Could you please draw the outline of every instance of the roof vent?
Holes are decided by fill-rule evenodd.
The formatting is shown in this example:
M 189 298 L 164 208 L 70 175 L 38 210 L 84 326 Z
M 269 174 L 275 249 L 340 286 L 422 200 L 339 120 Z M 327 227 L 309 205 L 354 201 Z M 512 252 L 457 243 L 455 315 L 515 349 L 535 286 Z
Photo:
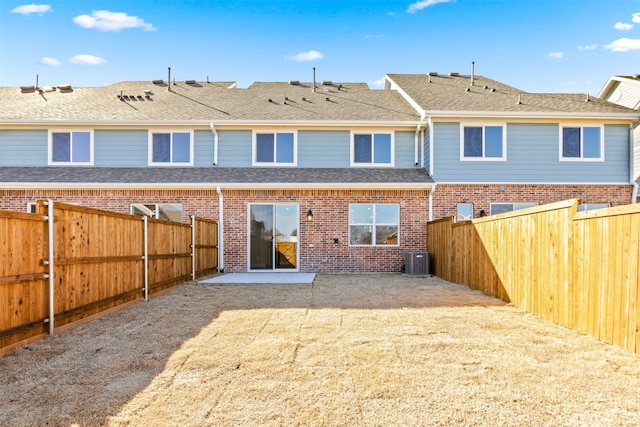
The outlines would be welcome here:
M 158 79 L 156 80 L 152 80 L 152 83 L 156 85 L 160 85 L 164 84 L 164 81 L 162 79 Z
M 148 90 L 143 90 L 143 93 L 146 95 L 152 95 L 152 91 L 147 89 Z
M 289 83 L 290 85 L 294 85 L 295 86 L 300 84 L 301 83 L 297 80 L 290 80 Z
M 466 92 L 470 92 L 471 90 L 468 86 L 465 90 Z
M 72 86 L 69 84 L 64 84 L 56 86 L 61 93 L 66 93 L 71 92 L 73 91 Z
M 458 77 L 459 75 L 459 73 L 457 72 L 450 72 L 449 75 L 451 77 Z
M 36 87 L 32 85 L 28 85 L 26 86 L 20 86 L 21 92 L 24 93 L 30 93 L 35 91 L 36 89 Z
M 429 71 L 428 76 L 438 76 L 438 73 L 436 72 L 430 72 Z
M 635 79 L 640 79 L 640 74 L 634 74 L 632 77 Z
M 321 82 L 323 83 L 322 84 L 326 86 L 332 86 L 332 81 L 326 80 Z
M 588 93 L 586 93 L 585 102 L 590 102 L 590 98 Z
M 485 90 L 490 88 L 489 87 L 488 85 L 484 85 L 484 87 L 483 87 Z
M 518 98 L 517 103 L 518 105 L 522 104 L 522 101 L 521 94 L 518 94 Z
M 491 92 L 495 92 L 497 90 L 495 88 L 491 88 Z
M 196 84 L 196 80 L 187 80 L 186 79 L 185 84 L 191 85 L 195 85 Z

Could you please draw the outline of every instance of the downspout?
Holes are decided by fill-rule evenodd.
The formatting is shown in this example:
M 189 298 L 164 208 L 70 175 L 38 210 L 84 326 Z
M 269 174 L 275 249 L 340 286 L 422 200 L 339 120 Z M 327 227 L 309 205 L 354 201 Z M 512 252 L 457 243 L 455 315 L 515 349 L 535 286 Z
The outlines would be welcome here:
M 414 156 L 415 166 L 419 166 L 419 141 L 421 124 L 419 123 L 416 128 L 414 146 Z
M 634 132 L 635 128 L 639 126 L 640 122 L 635 122 L 630 128 L 629 138 L 630 144 L 630 181 L 633 186 L 631 201 L 631 204 L 637 203 L 638 191 L 639 186 L 635 179 L 634 172 L 635 167 L 634 162 L 635 149 Z
M 213 160 L 213 166 L 216 166 L 218 163 L 218 151 L 219 139 L 218 134 L 214 126 L 213 120 L 212 122 L 211 120 L 209 125 L 214 137 L 214 145 L 213 149 L 214 149 L 213 155 L 214 159 Z
M 219 237 L 218 250 L 218 270 L 220 273 L 224 272 L 224 228 L 223 213 L 224 201 L 222 192 L 219 184 L 216 188 L 219 199 L 219 210 L 218 233 Z
M 54 202 L 50 198 L 47 202 L 48 243 L 48 295 L 49 335 L 54 335 L 55 331 L 55 288 L 54 249 Z
M 429 210 L 428 221 L 432 221 L 433 219 L 433 193 L 435 192 L 437 183 L 433 183 L 432 186 L 431 190 L 429 192 L 428 200 Z

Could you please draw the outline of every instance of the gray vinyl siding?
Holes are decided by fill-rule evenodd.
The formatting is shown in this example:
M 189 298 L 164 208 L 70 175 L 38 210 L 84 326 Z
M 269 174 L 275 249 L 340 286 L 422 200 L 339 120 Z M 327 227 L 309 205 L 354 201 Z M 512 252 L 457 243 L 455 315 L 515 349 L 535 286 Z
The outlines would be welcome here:
M 344 167 L 348 168 L 350 165 L 350 141 L 351 135 L 349 131 L 298 131 L 297 135 L 298 141 L 298 167 Z
M 416 166 L 415 151 L 415 131 L 397 131 L 394 136 L 395 146 L 395 167 L 402 168 L 412 168 Z
M 629 170 L 629 127 L 625 125 L 605 125 L 605 162 L 576 162 L 559 160 L 559 124 L 527 124 L 511 123 L 507 124 L 507 134 L 506 161 L 460 161 L 460 123 L 435 123 L 434 128 L 434 178 L 440 182 L 461 182 L 498 183 L 502 182 L 569 183 L 613 183 L 628 182 Z
M 0 166 L 46 166 L 48 163 L 47 159 L 48 149 L 48 134 L 47 130 L 0 130 Z
M 236 131 L 226 130 L 218 131 L 219 144 L 218 153 L 219 167 L 251 167 L 252 163 L 252 130 L 240 130 Z
M 214 138 L 213 133 L 209 130 L 205 131 L 197 130 L 194 133 L 194 167 L 209 167 L 213 165 L 214 155 Z
M 103 167 L 146 167 L 148 164 L 148 130 L 96 130 L 94 133 L 94 166 Z

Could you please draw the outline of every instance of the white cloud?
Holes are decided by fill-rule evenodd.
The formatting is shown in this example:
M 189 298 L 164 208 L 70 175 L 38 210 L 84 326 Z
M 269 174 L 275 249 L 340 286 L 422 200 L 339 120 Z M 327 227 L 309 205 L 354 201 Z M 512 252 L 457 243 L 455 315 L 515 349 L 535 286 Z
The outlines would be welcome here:
M 614 26 L 615 29 L 619 30 L 623 30 L 623 31 L 632 29 L 633 28 L 633 24 L 624 23 L 620 22 L 617 22 Z
M 377 38 L 382 38 L 385 36 L 381 34 L 368 34 L 364 37 L 368 39 Z
M 40 62 L 41 64 L 49 66 L 56 66 L 60 65 L 60 61 L 54 58 L 47 57 L 43 57 Z
M 551 52 L 547 55 L 551 58 L 556 59 L 560 59 L 564 56 L 564 52 Z
M 587 51 L 594 50 L 596 49 L 598 45 L 597 44 L 594 44 L 590 45 L 578 46 L 577 49 L 583 51 Z
M 118 31 L 130 28 L 141 28 L 145 31 L 151 31 L 155 30 L 152 24 L 148 24 L 142 19 L 135 16 L 130 16 L 125 13 L 119 12 L 113 12 L 106 10 L 94 11 L 91 16 L 87 15 L 81 15 L 73 18 L 73 22 L 84 28 L 91 29 L 97 29 L 103 31 Z
M 418 1 L 410 5 L 407 10 L 407 13 L 414 13 L 418 11 L 437 4 L 440 3 L 447 3 L 455 0 L 421 0 L 423 1 Z
M 627 52 L 631 50 L 636 50 L 640 49 L 640 39 L 621 38 L 614 41 L 610 44 L 604 46 L 604 48 L 615 52 Z
M 311 50 L 307 52 L 301 52 L 294 56 L 285 56 L 285 59 L 292 60 L 298 62 L 306 62 L 318 60 L 322 59 L 325 56 L 320 52 L 315 50 Z
M 50 12 L 52 10 L 50 5 L 41 5 L 31 4 L 29 5 L 25 5 L 19 6 L 11 10 L 12 13 L 27 15 L 35 13 L 42 14 L 46 12 Z
M 632 22 L 636 23 L 640 23 L 640 12 L 636 13 L 633 13 L 632 16 Z
M 70 57 L 70 62 L 75 64 L 92 65 L 98 65 L 107 61 L 103 58 L 91 55 L 84 54 L 82 55 L 77 55 L 71 58 Z
M 376 89 L 380 89 L 384 88 L 385 80 L 385 78 L 383 77 L 379 79 L 371 82 L 370 83 L 370 87 Z

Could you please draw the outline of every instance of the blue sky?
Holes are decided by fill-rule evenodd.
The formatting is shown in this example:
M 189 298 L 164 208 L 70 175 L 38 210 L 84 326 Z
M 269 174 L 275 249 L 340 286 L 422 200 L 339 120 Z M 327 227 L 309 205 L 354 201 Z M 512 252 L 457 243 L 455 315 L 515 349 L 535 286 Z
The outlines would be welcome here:
M 317 79 L 344 82 L 366 82 L 377 88 L 385 73 L 470 72 L 474 60 L 476 73 L 531 92 L 565 92 L 598 94 L 611 75 L 640 74 L 640 0 L 360 0 L 255 0 L 251 1 L 157 0 L 66 0 L 31 3 L 23 1 L 0 0 L 0 86 L 34 85 L 38 74 L 39 85 L 101 86 L 125 80 L 166 79 L 168 66 L 176 80 L 236 81 L 241 88 L 255 81 L 310 81 L 315 66 Z

